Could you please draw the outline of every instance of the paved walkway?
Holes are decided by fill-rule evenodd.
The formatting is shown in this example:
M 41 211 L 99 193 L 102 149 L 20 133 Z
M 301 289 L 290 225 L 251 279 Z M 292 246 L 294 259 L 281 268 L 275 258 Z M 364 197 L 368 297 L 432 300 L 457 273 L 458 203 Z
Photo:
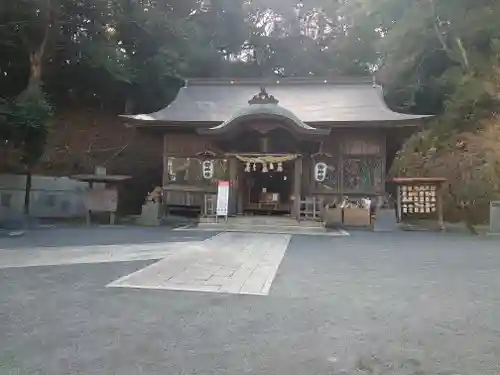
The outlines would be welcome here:
M 111 287 L 122 287 L 213 292 L 240 294 L 267 295 L 290 240 L 291 235 L 272 234 L 229 233 L 221 233 L 208 240 L 204 241 L 200 247 L 171 253 L 163 260 L 107 285 Z
M 63 246 L 42 246 L 10 248 L 6 241 L 0 248 L 0 269 L 45 266 L 123 262 L 143 260 L 160 260 L 156 263 L 127 276 L 109 284 L 110 287 L 141 288 L 246 294 L 267 295 L 292 235 L 283 234 L 228 233 L 224 232 L 207 239 L 201 238 L 186 239 L 174 243 L 168 239 L 154 243 L 99 244 L 83 246 L 77 241 L 73 244 L 68 243 Z
M 27 267 L 78 264 L 87 264 L 121 262 L 126 262 L 140 260 L 156 260 L 165 258 L 171 253 L 193 248 L 198 248 L 203 241 L 212 236 L 207 233 L 176 234 L 163 228 L 114 227 L 110 228 L 94 227 L 90 228 L 58 228 L 43 230 L 28 231 L 24 237 L 16 238 L 0 238 L 0 268 Z
M 145 244 L 113 245 L 85 246 L 47 247 L 41 248 L 8 250 L 0 249 L 0 268 L 26 267 L 75 264 L 86 264 L 116 262 L 124 262 L 140 260 L 146 260 L 163 259 L 173 252 L 193 248 L 199 248 L 200 242 L 189 241 L 191 242 L 161 243 Z

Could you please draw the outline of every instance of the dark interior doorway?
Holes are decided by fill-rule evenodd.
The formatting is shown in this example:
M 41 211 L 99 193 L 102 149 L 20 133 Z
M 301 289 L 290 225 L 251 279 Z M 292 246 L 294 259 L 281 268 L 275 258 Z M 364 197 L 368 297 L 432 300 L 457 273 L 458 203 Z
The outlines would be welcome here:
M 276 167 L 264 173 L 262 165 L 258 164 L 254 171 L 253 166 L 250 172 L 243 172 L 244 188 L 244 207 L 245 213 L 256 214 L 264 214 L 285 215 L 290 214 L 292 205 L 291 200 L 293 185 L 293 162 L 285 162 L 283 165 L 283 171 L 278 171 Z M 244 170 L 245 165 L 241 164 Z

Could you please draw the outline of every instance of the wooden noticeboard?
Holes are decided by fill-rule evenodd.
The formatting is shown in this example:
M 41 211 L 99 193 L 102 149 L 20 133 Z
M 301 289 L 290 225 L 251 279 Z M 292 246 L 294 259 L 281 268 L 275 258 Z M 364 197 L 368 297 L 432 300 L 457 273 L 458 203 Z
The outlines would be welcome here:
M 401 201 L 401 209 L 403 214 L 431 214 L 437 212 L 437 194 L 438 186 L 434 185 L 423 184 L 421 185 L 404 185 L 400 187 Z
M 118 193 L 116 189 L 106 188 L 108 189 L 89 189 L 85 195 L 85 204 L 88 211 L 99 212 L 116 212 L 118 204 Z
M 392 180 L 397 184 L 397 218 L 400 223 L 424 219 L 436 220 L 438 224 L 439 229 L 444 230 L 443 205 L 442 186 L 447 180 L 443 178 L 396 178 Z
M 91 212 L 106 212 L 110 214 L 110 224 L 115 224 L 116 214 L 118 203 L 118 194 L 117 185 L 130 178 L 130 176 L 116 175 L 106 175 L 104 168 L 96 168 L 96 174 L 82 175 L 75 175 L 71 177 L 73 179 L 86 182 L 89 184 L 89 188 L 85 195 L 85 203 L 87 211 L 86 221 L 89 226 L 91 222 Z

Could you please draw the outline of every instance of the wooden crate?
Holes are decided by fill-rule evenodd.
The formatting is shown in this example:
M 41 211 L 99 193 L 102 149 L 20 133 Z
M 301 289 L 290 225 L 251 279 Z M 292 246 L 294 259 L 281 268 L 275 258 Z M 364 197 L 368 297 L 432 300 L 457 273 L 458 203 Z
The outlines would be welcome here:
M 342 223 L 342 210 L 340 207 L 332 208 L 325 207 L 323 211 L 323 220 L 324 222 L 326 227 L 331 227 L 340 226 Z
M 344 225 L 348 226 L 367 227 L 371 226 L 371 221 L 370 212 L 369 208 L 346 207 L 344 210 L 343 221 Z

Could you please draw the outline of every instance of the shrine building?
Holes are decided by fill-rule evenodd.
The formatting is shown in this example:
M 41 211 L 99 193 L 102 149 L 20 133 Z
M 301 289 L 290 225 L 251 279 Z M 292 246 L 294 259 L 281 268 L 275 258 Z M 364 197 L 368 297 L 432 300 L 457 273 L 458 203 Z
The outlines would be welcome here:
M 198 210 L 203 215 L 212 215 L 218 180 L 230 181 L 229 214 L 264 213 L 280 214 L 300 218 L 304 202 L 313 202 L 318 206 L 338 200 L 342 197 L 381 197 L 385 195 L 386 175 L 388 167 L 405 138 L 418 129 L 428 116 L 397 113 L 389 109 L 384 101 L 382 89 L 370 79 L 275 78 L 271 79 L 189 79 L 169 106 L 155 113 L 122 116 L 126 125 L 136 127 L 141 132 L 153 132 L 163 139 L 163 168 L 163 191 L 167 207 Z

